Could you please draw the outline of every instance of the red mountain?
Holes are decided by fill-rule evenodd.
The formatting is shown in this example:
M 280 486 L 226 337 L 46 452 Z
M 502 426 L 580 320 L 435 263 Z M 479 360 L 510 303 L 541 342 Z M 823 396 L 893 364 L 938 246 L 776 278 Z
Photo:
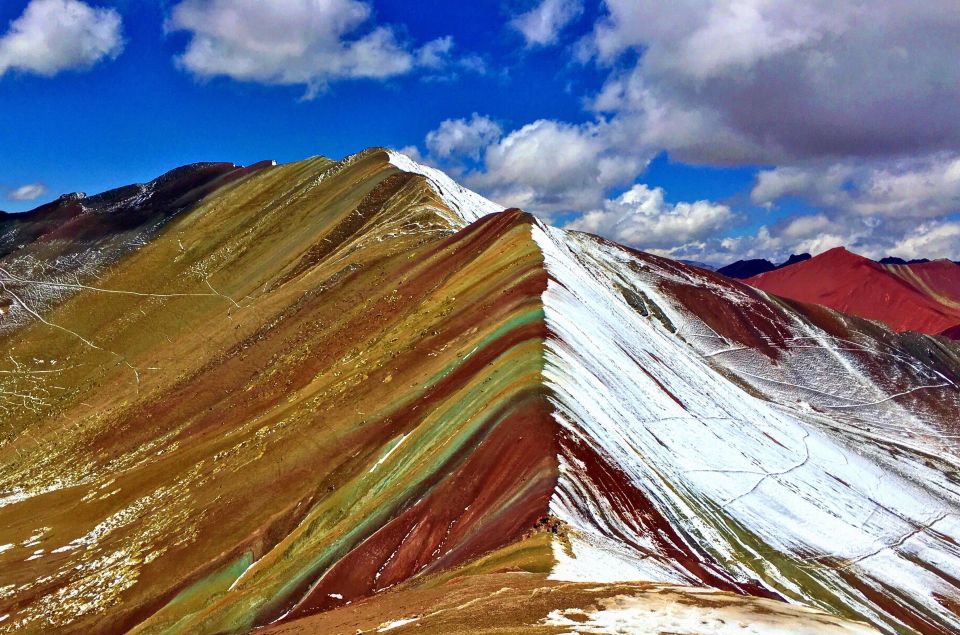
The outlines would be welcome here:
M 888 271 L 896 275 L 939 302 L 955 310 L 960 310 L 960 266 L 948 260 L 937 260 L 935 261 L 902 265 L 890 265 L 884 266 Z
M 797 301 L 820 304 L 845 313 L 883 322 L 898 332 L 913 331 L 930 334 L 942 334 L 956 338 L 960 333 L 960 266 L 947 260 L 901 265 L 883 265 L 839 247 L 823 253 L 805 262 L 752 277 L 746 280 L 748 284 L 767 292 Z

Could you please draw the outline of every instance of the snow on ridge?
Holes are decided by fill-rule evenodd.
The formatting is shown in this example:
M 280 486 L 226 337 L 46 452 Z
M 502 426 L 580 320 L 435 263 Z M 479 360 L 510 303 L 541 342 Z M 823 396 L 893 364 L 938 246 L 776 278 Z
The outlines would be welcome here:
M 441 170 L 420 164 L 404 154 L 391 150 L 386 150 L 390 163 L 402 171 L 417 174 L 425 177 L 432 188 L 457 216 L 457 224 L 464 226 L 474 222 L 487 215 L 504 211 L 505 207 L 493 202 L 474 192 L 460 185 Z
M 550 336 L 546 343 L 544 381 L 552 389 L 556 420 L 576 442 L 593 448 L 599 456 L 617 468 L 685 538 L 701 563 L 711 559 L 724 577 L 736 583 L 758 582 L 784 596 L 836 612 L 845 605 L 880 626 L 895 624 L 897 619 L 848 584 L 840 573 L 848 570 L 887 597 L 886 602 L 903 604 L 879 585 L 899 591 L 950 630 L 960 630 L 960 618 L 945 610 L 936 596 L 957 597 L 958 590 L 944 580 L 960 577 L 960 553 L 949 545 L 960 538 L 960 496 L 935 485 L 945 475 L 918 462 L 898 471 L 831 431 L 827 416 L 787 404 L 788 398 L 769 401 L 752 395 L 719 372 L 701 352 L 654 319 L 645 318 L 627 304 L 617 286 L 643 292 L 683 333 L 697 326 L 696 320 L 626 263 L 634 256 L 585 236 L 537 224 L 531 229 L 551 278 L 542 298 Z M 593 581 L 642 580 L 671 583 L 690 579 L 692 573 L 665 553 L 657 553 L 655 540 L 632 518 L 617 514 L 617 503 L 592 482 L 584 465 L 561 453 L 559 482 L 551 502 L 551 512 L 569 526 L 569 546 L 555 545 L 554 579 Z M 761 551 L 739 537 L 743 528 L 761 542 Z M 809 580 L 830 592 L 826 601 Z

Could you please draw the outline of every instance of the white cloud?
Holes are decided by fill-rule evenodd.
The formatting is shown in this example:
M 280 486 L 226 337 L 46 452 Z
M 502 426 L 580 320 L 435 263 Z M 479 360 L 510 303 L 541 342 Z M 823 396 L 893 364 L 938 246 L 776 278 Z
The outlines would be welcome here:
M 907 165 L 895 165 L 871 171 L 852 195 L 852 209 L 861 215 L 932 217 L 960 211 L 960 157 L 947 158 L 935 158 L 919 163 L 911 162 Z
M 710 0 L 664 3 L 657 0 L 605 0 L 608 12 L 582 47 L 603 64 L 617 62 L 625 52 L 640 53 L 639 60 L 626 72 L 613 72 L 595 103 L 596 110 L 613 114 L 634 130 L 633 138 L 669 151 L 676 158 L 689 162 L 731 164 L 783 163 L 843 157 L 890 157 L 955 149 L 960 143 L 960 64 L 960 14 L 954 0 L 929 0 L 924 2 L 837 0 Z
M 454 42 L 452 36 L 445 36 L 431 41 L 426 44 L 416 51 L 416 61 L 417 65 L 427 68 L 435 69 L 443 67 L 446 63 L 451 53 L 454 46 Z
M 637 155 L 633 150 L 621 151 L 617 139 L 618 131 L 603 122 L 576 125 L 549 120 L 538 120 L 513 131 L 485 150 L 483 168 L 466 176 L 467 184 L 487 194 L 505 205 L 518 207 L 547 217 L 552 213 L 600 207 L 609 189 L 630 184 L 645 167 L 649 158 Z
M 759 258 L 766 259 L 776 263 L 784 261 L 791 254 L 809 253 L 816 254 L 840 246 L 845 246 L 871 257 L 883 257 L 879 254 L 886 255 L 879 243 L 867 240 L 872 230 L 864 225 L 852 226 L 837 224 L 817 216 L 807 217 L 802 216 L 788 220 L 785 226 L 762 226 L 754 233 L 719 238 L 711 237 L 652 250 L 656 253 L 674 258 L 694 260 L 720 265 L 724 265 L 738 260 Z M 813 218 L 809 223 L 805 218 Z
M 952 214 L 960 211 L 960 58 L 960 15 L 953 0 L 906 3 L 899 0 L 813 0 L 801 4 L 790 0 L 604 0 L 607 12 L 575 49 L 583 61 L 593 60 L 609 74 L 601 90 L 588 101 L 592 121 L 578 123 L 541 119 L 493 138 L 475 139 L 461 146 L 432 144 L 429 154 L 443 164 L 454 165 L 468 185 L 505 204 L 520 207 L 549 219 L 559 213 L 582 213 L 571 225 L 679 257 L 723 262 L 743 257 L 785 258 L 793 252 L 818 252 L 843 244 L 870 256 L 882 257 L 895 250 L 952 250 Z M 656 201 L 656 191 L 635 184 L 651 158 L 666 150 L 672 161 L 717 165 L 776 165 L 760 172 L 749 196 L 753 203 L 771 208 L 792 196 L 812 206 L 812 212 L 768 224 L 745 235 L 731 236 L 738 216 L 723 206 L 708 202 L 671 205 Z M 542 2 L 524 16 L 529 45 L 554 41 L 560 22 L 549 18 L 562 3 Z M 633 206 L 610 193 L 632 185 Z M 923 243 L 917 227 L 925 227 L 939 242 Z
M 415 145 L 407 145 L 396 149 L 396 151 L 412 159 L 416 162 L 434 166 L 434 162 L 428 157 L 424 157 L 419 148 Z
M 27 184 L 13 190 L 8 193 L 7 198 L 14 201 L 32 201 L 42 196 L 47 193 L 48 189 L 43 183 L 37 183 Z
M 898 218 L 935 218 L 960 211 L 960 156 L 939 154 L 920 158 L 869 163 L 842 162 L 826 167 L 819 165 L 781 167 L 760 172 L 750 198 L 758 204 L 769 205 L 789 196 L 800 197 L 819 207 L 866 216 Z
M 583 13 L 583 0 L 543 0 L 540 4 L 529 11 L 513 18 L 510 23 L 512 27 L 522 34 L 528 46 L 543 46 L 555 43 L 563 29 Z
M 825 181 L 830 181 L 829 190 L 842 185 L 844 177 L 838 182 L 834 182 L 822 173 L 818 174 L 811 170 L 794 167 L 783 167 L 774 169 L 762 171 L 756 175 L 756 182 L 751 192 L 751 200 L 755 203 L 769 207 L 784 197 L 806 194 L 818 191 L 822 194 L 821 188 Z
M 740 259 L 765 258 L 775 262 L 783 262 L 790 254 L 809 253 L 815 255 L 842 245 L 857 253 L 876 260 L 888 256 L 897 256 L 905 259 L 924 258 L 932 259 L 943 258 L 960 260 L 960 221 L 947 219 L 928 220 L 918 223 L 913 220 L 879 219 L 837 216 L 832 218 L 824 213 L 791 217 L 773 225 L 760 227 L 756 232 L 723 238 L 711 237 L 652 250 L 671 257 L 703 261 L 716 264 L 726 264 Z
M 960 222 L 954 221 L 935 221 L 918 225 L 892 245 L 887 251 L 887 255 L 895 256 L 907 259 L 927 258 L 932 259 L 945 258 L 953 260 L 960 260 Z
M 841 245 L 874 259 L 896 254 L 906 258 L 960 257 L 960 223 L 942 218 L 960 210 L 954 201 L 959 162 L 946 154 L 926 159 L 868 164 L 847 162 L 830 165 L 787 166 L 759 172 L 751 196 L 755 204 L 772 206 L 786 197 L 801 197 L 822 211 L 793 216 L 746 234 L 723 237 L 736 229 L 742 217 L 724 204 L 707 201 L 668 203 L 663 190 L 634 182 L 647 165 L 639 150 L 623 145 L 618 121 L 577 124 L 540 120 L 504 135 L 490 119 L 476 114 L 469 119 L 449 120 L 427 135 L 429 155 L 421 159 L 462 174 L 465 183 L 504 205 L 519 207 L 550 220 L 558 213 L 585 210 L 568 223 L 566 227 L 599 234 L 641 249 L 673 257 L 722 264 L 745 258 L 766 258 L 780 263 L 793 253 L 819 253 Z M 633 184 L 627 192 L 613 199 L 606 196 L 611 190 Z M 479 160 L 479 168 L 466 172 L 461 159 Z
M 607 12 L 578 50 L 613 70 L 591 108 L 640 146 L 668 152 L 673 160 L 714 165 L 776 165 L 759 173 L 750 198 L 756 204 L 771 207 L 787 198 L 799 198 L 816 211 L 778 222 L 747 235 L 680 242 L 666 249 L 677 256 L 724 261 L 746 257 L 784 258 L 792 252 L 818 252 L 842 244 L 873 258 L 901 250 L 905 257 L 958 256 L 951 216 L 960 210 L 960 70 L 960 12 L 951 0 L 910 3 L 893 0 L 815 0 L 799 3 L 788 0 L 683 0 L 668 5 L 654 0 L 605 0 Z
M 829 218 L 822 214 L 813 214 L 805 216 L 799 216 L 788 221 L 781 233 L 785 238 L 802 240 L 824 235 L 832 228 L 832 223 Z
M 462 157 L 478 159 L 481 151 L 499 139 L 502 134 L 502 128 L 490 118 L 473 113 L 470 119 L 452 119 L 444 120 L 437 128 L 426 135 L 425 144 L 429 152 L 435 157 L 441 159 L 448 159 Z
M 691 203 L 683 202 L 674 204 L 666 203 L 663 188 L 650 188 L 643 184 L 635 184 L 631 189 L 615 199 L 605 201 L 602 209 L 592 211 L 567 224 L 567 228 L 599 234 L 623 243 L 643 249 L 661 249 L 704 239 L 728 227 L 736 217 L 728 206 L 703 200 Z
M 381 79 L 406 74 L 418 66 L 431 69 L 440 67 L 453 45 L 451 37 L 439 38 L 414 51 L 402 41 L 391 27 L 370 25 L 372 10 L 368 3 L 355 0 L 184 0 L 175 6 L 166 24 L 168 31 L 187 31 L 192 35 L 186 49 L 176 60 L 182 67 L 200 78 L 226 76 L 239 81 L 307 86 L 309 97 L 332 81 L 353 78 Z
M 0 77 L 10 69 L 52 77 L 62 71 L 88 68 L 100 61 L 117 57 L 123 50 L 122 22 L 119 14 L 113 9 L 96 8 L 78 0 L 31 0 L 21 16 L 11 22 L 9 30 L 0 39 Z

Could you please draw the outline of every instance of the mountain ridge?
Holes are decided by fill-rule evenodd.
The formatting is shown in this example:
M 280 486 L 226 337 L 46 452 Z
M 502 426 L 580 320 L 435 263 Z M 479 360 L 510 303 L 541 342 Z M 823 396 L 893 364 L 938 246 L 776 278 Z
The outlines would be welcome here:
M 14 595 L 0 597 L 0 631 L 244 632 L 271 624 L 288 632 L 324 632 L 316 616 L 339 619 L 349 607 L 379 607 L 377 628 L 402 629 L 442 618 L 393 603 L 400 596 L 443 609 L 430 588 L 452 588 L 491 609 L 473 628 L 495 623 L 499 598 L 515 632 L 552 632 L 566 619 L 600 620 L 617 605 L 591 604 L 589 592 L 620 598 L 637 628 L 668 629 L 672 614 L 658 609 L 649 592 L 672 594 L 702 618 L 713 610 L 781 628 L 802 621 L 838 632 L 951 632 L 958 618 L 939 598 L 955 598 L 957 496 L 949 477 L 960 460 L 953 434 L 960 350 L 936 338 L 896 334 L 868 321 L 770 296 L 719 275 L 584 234 L 549 227 L 528 214 L 489 203 L 437 171 L 376 147 L 337 162 L 322 158 L 257 170 L 203 197 L 117 256 L 75 268 L 79 278 L 36 268 L 32 249 L 4 258 L 3 292 L 16 294 L 0 342 L 9 356 L 0 375 L 5 426 L 0 462 L 0 586 L 14 584 Z M 52 286 L 59 291 L 30 316 L 34 297 Z M 544 605 L 520 591 L 532 587 L 552 589 Z M 101 246 L 92 242 L 70 252 L 82 261 Z M 505 580 L 517 594 L 495 592 Z

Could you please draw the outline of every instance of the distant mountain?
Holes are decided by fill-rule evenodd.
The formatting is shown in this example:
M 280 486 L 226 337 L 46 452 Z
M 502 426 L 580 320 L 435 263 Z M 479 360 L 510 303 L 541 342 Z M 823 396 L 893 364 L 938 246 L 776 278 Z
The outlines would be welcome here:
M 690 260 L 678 260 L 685 264 L 703 269 L 710 271 L 715 271 L 716 267 L 702 262 Z
M 0 236 L 14 234 L 0 265 L 0 633 L 207 634 L 741 632 L 843 634 L 960 633 L 960 493 L 957 486 L 960 344 L 779 298 L 724 276 L 592 236 L 548 226 L 529 214 L 497 205 L 401 154 L 373 148 L 338 161 L 321 157 L 243 172 L 229 165 L 189 169 L 162 183 L 62 201 L 23 219 L 0 218 Z M 949 280 L 934 270 L 915 273 L 933 293 L 953 293 Z M 825 278 L 857 269 L 845 256 L 817 269 Z M 868 273 L 906 288 L 907 282 L 874 262 Z M 815 258 L 766 275 L 785 274 L 818 263 Z
M 148 183 L 125 186 L 93 196 L 78 192 L 63 195 L 53 201 L 26 212 L 6 214 L 3 218 L 3 231 L 0 235 L 0 256 L 6 255 L 27 244 L 52 246 L 61 243 L 65 248 L 74 249 L 83 244 L 93 244 L 105 239 L 115 244 L 122 239 L 130 239 L 141 230 L 155 231 L 174 215 L 199 201 L 205 196 L 238 178 L 264 167 L 265 162 L 245 168 L 228 163 L 199 163 L 175 169 Z
M 887 265 L 888 264 L 900 265 L 913 264 L 920 264 L 930 262 L 930 259 L 919 259 L 905 260 L 901 258 L 897 257 L 885 257 L 877 261 L 881 264 Z
M 776 265 L 765 259 L 759 259 L 741 260 L 725 266 L 716 270 L 719 273 L 728 277 L 738 279 L 744 279 L 772 271 L 798 263 L 810 259 L 810 254 L 801 254 L 797 255 L 791 255 L 788 260 L 783 263 Z
M 740 260 L 720 268 L 716 270 L 717 273 L 732 278 L 739 279 L 743 279 L 771 271 L 777 268 L 775 264 L 765 259 L 751 259 L 747 260 Z
M 801 254 L 793 254 L 784 262 L 777 266 L 777 269 L 781 269 L 785 267 L 791 266 L 811 259 L 811 254 L 807 253 Z
M 960 266 L 947 260 L 918 262 L 911 264 L 881 264 L 837 247 L 797 265 L 749 278 L 746 282 L 767 292 L 798 301 L 820 304 L 842 312 L 883 322 L 899 333 L 910 330 L 931 334 L 940 334 L 960 324 Z

